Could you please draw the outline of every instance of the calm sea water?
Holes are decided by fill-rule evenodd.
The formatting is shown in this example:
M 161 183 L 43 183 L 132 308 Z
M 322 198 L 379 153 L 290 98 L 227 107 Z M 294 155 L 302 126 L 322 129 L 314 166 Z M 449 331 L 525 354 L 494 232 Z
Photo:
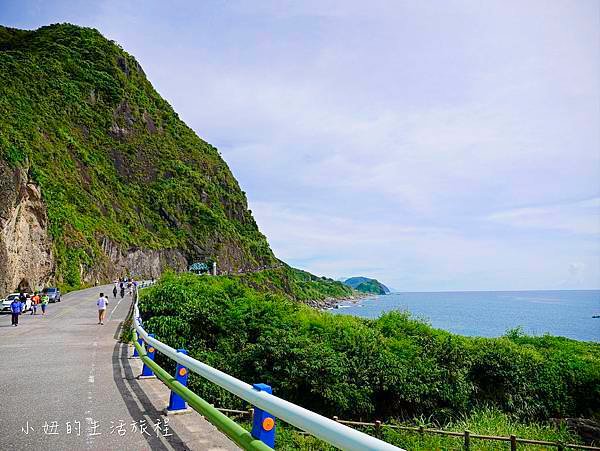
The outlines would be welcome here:
M 567 290 L 561 291 L 447 292 L 413 292 L 397 293 L 360 300 L 356 303 L 348 302 L 342 303 L 339 308 L 330 311 L 340 314 L 348 314 L 368 318 L 378 318 L 381 313 L 393 310 L 407 310 L 415 316 L 427 320 L 432 326 L 462 335 L 475 336 L 495 337 L 503 335 L 508 329 L 521 326 L 525 332 L 531 335 L 541 335 L 545 333 L 580 340 L 600 342 L 600 318 L 591 318 L 595 315 L 600 315 L 600 290 Z

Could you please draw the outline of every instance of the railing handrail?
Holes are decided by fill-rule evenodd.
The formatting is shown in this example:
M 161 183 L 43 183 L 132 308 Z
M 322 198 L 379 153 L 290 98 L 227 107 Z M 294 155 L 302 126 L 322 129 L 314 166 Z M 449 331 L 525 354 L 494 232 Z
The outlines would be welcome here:
M 140 323 L 139 309 L 136 301 L 134 308 L 134 327 L 142 339 L 166 356 L 186 367 L 192 371 L 251 404 L 298 428 L 303 430 L 328 443 L 344 450 L 357 451 L 371 450 L 392 451 L 403 451 L 402 449 L 337 422 L 266 392 L 256 390 L 250 385 L 238 379 L 199 361 L 189 356 L 178 352 L 173 348 L 148 335 Z

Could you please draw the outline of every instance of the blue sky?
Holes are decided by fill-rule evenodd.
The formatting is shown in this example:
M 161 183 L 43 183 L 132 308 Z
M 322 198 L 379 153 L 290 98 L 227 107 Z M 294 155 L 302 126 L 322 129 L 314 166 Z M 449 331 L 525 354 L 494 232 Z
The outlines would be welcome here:
M 247 194 L 252 211 L 278 256 L 296 266 L 331 277 L 364 275 L 376 277 L 395 288 L 406 291 L 600 288 L 600 2 L 595 0 L 497 1 L 247 1 L 127 1 L 0 1 L 0 24 L 29 29 L 57 21 L 95 27 L 137 57 L 154 86 L 199 135 L 219 148 Z

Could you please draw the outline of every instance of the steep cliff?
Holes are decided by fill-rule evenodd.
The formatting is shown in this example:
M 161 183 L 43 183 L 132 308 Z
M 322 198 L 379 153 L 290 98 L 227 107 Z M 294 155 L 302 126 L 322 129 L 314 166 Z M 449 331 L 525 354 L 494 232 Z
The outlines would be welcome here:
M 41 197 L 39 188 L 28 180 L 26 171 L 19 169 L 12 169 L 0 160 L 0 293 L 4 293 L 20 288 L 27 290 L 35 289 L 51 279 L 54 267 L 51 242 L 47 232 L 48 219 L 46 209 Z
M 201 139 L 181 121 L 171 107 L 153 88 L 136 59 L 94 30 L 61 23 L 30 31 L 0 28 L 0 290 L 12 290 L 20 283 L 34 287 L 51 281 L 69 289 L 129 273 L 137 275 L 158 275 L 166 266 L 182 270 L 191 262 L 217 260 L 220 269 L 231 273 L 272 266 L 276 262 L 266 239 L 260 232 L 248 208 L 246 197 L 216 148 Z

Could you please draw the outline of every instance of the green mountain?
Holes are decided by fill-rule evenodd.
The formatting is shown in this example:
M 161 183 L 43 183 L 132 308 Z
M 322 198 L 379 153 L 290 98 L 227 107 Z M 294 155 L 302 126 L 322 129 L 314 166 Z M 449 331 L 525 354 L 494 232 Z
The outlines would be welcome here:
M 166 266 L 182 271 L 189 263 L 217 261 L 220 270 L 230 273 L 246 272 L 279 265 L 248 208 L 246 197 L 217 149 L 197 136 L 152 86 L 138 62 L 117 44 L 104 38 L 97 30 L 66 24 L 57 24 L 30 31 L 0 27 L 0 233 L 0 292 L 19 286 L 34 288 L 45 283 L 56 283 L 65 288 L 74 288 L 128 273 L 142 275 L 158 275 Z
M 390 290 L 383 284 L 375 279 L 372 279 L 364 277 L 352 277 L 344 281 L 344 285 L 345 284 L 360 292 L 380 295 L 389 294 Z

